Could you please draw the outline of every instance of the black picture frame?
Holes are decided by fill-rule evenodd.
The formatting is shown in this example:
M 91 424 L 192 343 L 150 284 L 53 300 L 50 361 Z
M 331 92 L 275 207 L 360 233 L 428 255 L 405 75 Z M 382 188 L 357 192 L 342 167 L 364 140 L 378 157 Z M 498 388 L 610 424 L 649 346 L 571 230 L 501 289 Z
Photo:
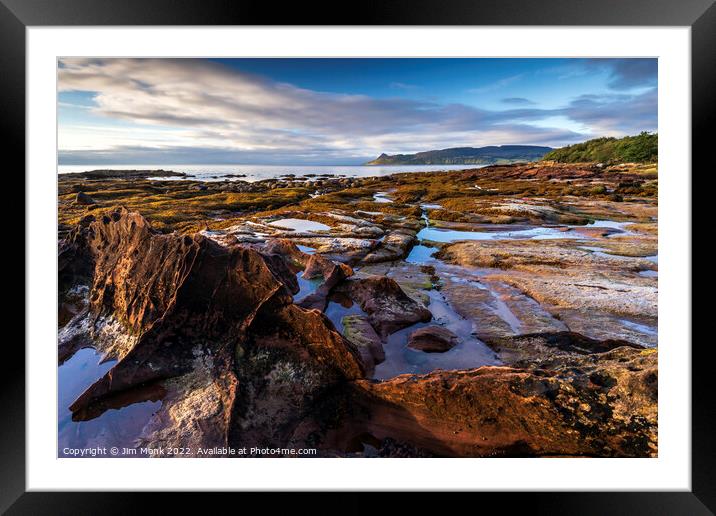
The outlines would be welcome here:
M 429 0 L 371 1 L 348 6 L 337 2 L 286 3 L 281 5 L 253 0 L 66 0 L 0 0 L 0 121 L 5 135 L 4 150 L 16 170 L 25 170 L 25 30 L 29 26 L 96 25 L 462 25 L 691 26 L 692 58 L 692 168 L 708 173 L 710 129 L 716 121 L 714 103 L 716 92 L 716 7 L 713 0 L 543 0 L 538 2 L 523 0 L 502 0 L 496 3 L 477 0 Z M 540 493 L 480 494 L 480 502 L 506 503 L 513 509 L 521 507 L 540 514 L 713 514 L 716 510 L 716 443 L 713 416 L 716 412 L 710 380 L 712 364 L 708 359 L 710 339 L 692 341 L 692 492 Z M 0 509 L 10 514 L 106 514 L 138 512 L 151 507 L 142 493 L 93 493 L 25 492 L 25 353 L 15 340 L 7 339 L 5 349 L 3 374 L 0 401 L 5 413 L 0 428 Z M 342 498 L 338 510 L 365 514 L 376 503 L 368 496 L 355 493 Z M 162 493 L 162 511 L 172 511 L 172 506 L 187 507 L 186 494 Z M 426 507 L 423 497 L 416 494 L 402 508 Z M 24 251 L 15 253 L 26 275 L 33 273 L 24 266 Z M 693 305 L 692 320 L 698 321 L 702 307 Z M 241 494 L 242 504 L 254 502 L 251 494 Z M 284 496 L 272 497 L 272 506 L 285 500 Z M 699 264 L 695 253 L 692 268 Z

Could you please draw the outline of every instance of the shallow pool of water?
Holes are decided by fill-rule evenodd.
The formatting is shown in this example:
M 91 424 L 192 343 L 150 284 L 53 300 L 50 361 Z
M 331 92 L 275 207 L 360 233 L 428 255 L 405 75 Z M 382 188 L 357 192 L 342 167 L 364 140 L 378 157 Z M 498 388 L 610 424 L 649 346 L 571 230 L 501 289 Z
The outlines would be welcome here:
M 647 335 L 654 336 L 658 335 L 658 328 L 650 326 L 621 318 L 620 323 L 629 328 L 636 331 Z
M 421 245 L 415 245 L 411 250 L 405 260 L 406 262 L 416 264 L 424 264 L 430 261 L 433 261 L 432 255 L 436 253 L 439 250 L 436 248 L 431 246 Z
M 424 227 L 417 235 L 417 239 L 445 243 L 449 243 L 464 240 L 490 240 L 545 239 L 559 239 L 582 238 L 561 228 L 553 227 L 537 227 L 517 230 L 497 231 L 462 231 L 431 227 Z
M 398 331 L 390 335 L 384 345 L 385 361 L 376 366 L 373 378 L 380 379 L 389 379 L 401 374 L 425 374 L 439 369 L 448 370 L 476 368 L 485 365 L 495 365 L 500 363 L 494 352 L 473 335 L 473 323 L 459 316 L 439 292 L 432 289 L 429 293 L 430 303 L 428 307 L 434 315 L 431 323 L 419 323 Z M 427 353 L 407 347 L 409 335 L 419 328 L 435 324 L 443 326 L 458 335 L 460 343 L 446 353 Z
M 139 436 L 151 417 L 162 406 L 160 401 L 143 400 L 118 408 L 111 408 L 91 419 L 80 421 L 73 421 L 72 413 L 68 408 L 82 392 L 105 374 L 117 361 L 100 362 L 102 356 L 90 347 L 78 351 L 58 368 L 58 457 L 72 456 L 65 449 L 70 448 L 111 447 L 134 447 L 134 440 Z
M 293 296 L 295 304 L 300 301 L 317 290 L 317 289 L 323 281 L 323 278 L 319 276 L 319 277 L 311 279 L 307 279 L 303 277 L 303 271 L 297 272 L 297 279 L 299 287 L 299 292 Z
M 585 226 L 572 226 L 575 227 L 587 227 L 610 228 L 615 229 L 624 230 L 625 226 L 633 223 L 631 222 L 620 222 L 611 220 L 601 219 L 599 220 L 595 220 L 591 222 Z
M 330 226 L 317 222 L 309 220 L 292 218 L 288 218 L 275 221 L 269 223 L 269 225 L 280 228 L 293 230 L 299 232 L 324 231 L 331 230 Z
M 374 202 L 381 203 L 391 203 L 394 201 L 393 200 L 387 197 L 387 192 L 378 192 L 373 195 Z
M 344 304 L 333 301 L 329 301 L 328 305 L 325 311 L 325 315 L 330 319 L 338 331 L 343 335 L 344 328 L 342 320 L 345 317 L 349 315 L 368 315 L 360 307 L 357 303 L 353 303 L 352 301 L 348 301 Z M 344 305 L 350 303 L 349 307 Z

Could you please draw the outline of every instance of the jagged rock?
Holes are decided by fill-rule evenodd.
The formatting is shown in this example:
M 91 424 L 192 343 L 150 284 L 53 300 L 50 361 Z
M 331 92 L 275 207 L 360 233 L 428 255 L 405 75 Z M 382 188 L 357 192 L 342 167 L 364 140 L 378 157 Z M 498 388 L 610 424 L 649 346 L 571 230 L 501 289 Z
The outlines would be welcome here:
M 301 301 L 298 306 L 308 309 L 314 309 L 322 312 L 325 311 L 328 301 L 328 297 L 334 288 L 348 277 L 350 271 L 352 275 L 352 270 L 348 267 L 341 264 L 333 264 L 324 274 L 324 281 L 316 290 Z
M 362 377 L 363 373 L 357 353 L 320 313 L 306 311 L 292 304 L 292 298 L 283 277 L 288 266 L 279 264 L 277 255 L 266 255 L 247 247 L 224 247 L 200 235 L 186 236 L 157 234 L 139 214 L 118 209 L 78 227 L 66 249 L 81 262 L 94 264 L 89 302 L 87 327 L 112 319 L 127 334 L 134 337 L 118 348 L 108 347 L 102 350 L 121 359 L 108 373 L 85 391 L 69 408 L 75 413 L 85 411 L 115 395 L 162 380 L 169 384 L 168 400 L 157 417 L 174 422 L 172 442 L 217 442 L 217 435 L 227 435 L 235 408 L 237 344 L 254 351 L 260 348 L 280 349 L 283 357 L 295 364 L 322 372 L 316 390 L 324 389 L 336 382 Z M 205 436 L 183 434 L 182 426 L 188 421 L 177 419 L 172 407 L 180 403 L 197 408 L 191 398 L 197 396 L 187 384 L 221 392 L 221 411 L 197 409 L 189 427 Z M 171 380 L 187 375 L 195 375 L 199 380 Z M 204 413 L 211 418 L 202 419 Z
M 326 398 L 340 391 L 347 382 L 364 376 L 364 371 L 357 352 L 342 336 L 333 330 L 330 321 L 318 311 L 305 311 L 294 305 L 284 306 L 278 309 L 268 304 L 259 311 L 250 333 L 250 339 L 237 348 L 238 359 L 236 365 L 240 387 L 233 418 L 231 440 L 238 443 L 258 443 L 269 446 L 286 446 L 298 425 L 306 418 L 321 417 L 321 412 L 317 407 Z
M 266 241 L 263 247 L 263 252 L 266 254 L 274 254 L 282 257 L 294 265 L 300 268 L 304 267 L 311 256 L 304 253 L 291 241 L 287 239 L 278 238 L 274 238 Z
M 86 239 L 87 228 L 96 219 L 91 214 L 82 218 L 75 228 L 69 231 L 66 237 L 60 241 L 58 251 L 58 288 L 60 296 L 60 303 L 62 303 L 62 298 L 68 290 L 78 285 L 90 286 L 94 270 L 94 263 L 88 251 Z
M 458 336 L 446 328 L 439 326 L 428 326 L 416 330 L 409 335 L 408 340 L 408 347 L 430 353 L 438 353 L 448 351 L 458 344 Z
M 433 316 L 428 309 L 405 294 L 398 284 L 393 279 L 383 276 L 371 276 L 366 278 L 352 279 L 343 282 L 336 290 L 347 294 L 368 314 L 371 324 L 383 338 L 398 330 L 419 322 L 428 322 Z

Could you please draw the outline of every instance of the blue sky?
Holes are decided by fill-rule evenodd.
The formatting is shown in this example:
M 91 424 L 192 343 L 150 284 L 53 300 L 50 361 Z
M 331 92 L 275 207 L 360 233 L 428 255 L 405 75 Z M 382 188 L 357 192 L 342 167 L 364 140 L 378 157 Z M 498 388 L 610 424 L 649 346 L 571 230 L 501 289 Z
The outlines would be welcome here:
M 59 164 L 360 164 L 382 153 L 407 153 L 447 147 L 520 144 L 560 146 L 600 136 L 619 136 L 657 129 L 657 59 L 155 59 L 85 59 L 61 59 L 58 70 Z

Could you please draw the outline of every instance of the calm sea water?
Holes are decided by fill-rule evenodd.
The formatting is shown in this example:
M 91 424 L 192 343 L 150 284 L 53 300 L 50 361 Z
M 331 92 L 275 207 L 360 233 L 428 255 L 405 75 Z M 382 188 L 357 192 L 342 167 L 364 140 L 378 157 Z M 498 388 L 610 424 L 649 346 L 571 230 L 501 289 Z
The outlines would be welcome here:
M 473 169 L 482 167 L 479 165 L 430 165 L 408 166 L 404 165 L 382 166 L 299 166 L 277 165 L 168 165 L 155 164 L 151 165 L 62 165 L 57 168 L 59 174 L 100 169 L 113 169 L 117 170 L 138 169 L 160 169 L 186 173 L 196 176 L 188 179 L 207 181 L 239 180 L 254 181 L 277 177 L 287 174 L 293 174 L 298 177 L 310 174 L 333 174 L 337 176 L 356 177 L 383 176 L 401 172 L 412 172 Z M 245 178 L 226 177 L 232 174 L 246 174 Z M 165 180 L 173 178 L 161 178 Z

